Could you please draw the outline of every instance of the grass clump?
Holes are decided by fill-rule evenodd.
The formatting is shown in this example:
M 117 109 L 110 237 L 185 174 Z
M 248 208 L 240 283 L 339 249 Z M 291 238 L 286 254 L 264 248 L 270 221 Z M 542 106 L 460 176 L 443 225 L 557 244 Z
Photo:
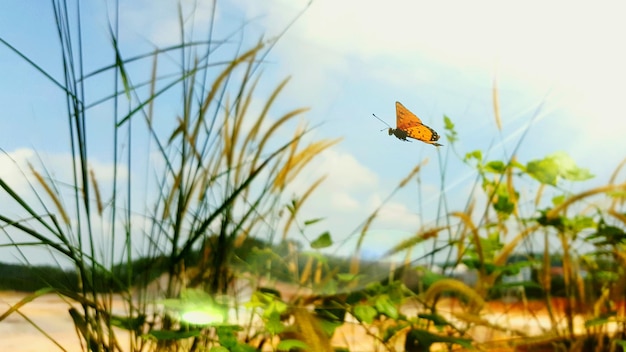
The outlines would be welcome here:
M 182 42 L 178 45 L 127 59 L 119 45 L 114 25 L 110 34 L 115 62 L 90 73 L 83 73 L 84 55 L 80 36 L 63 30 L 83 21 L 79 15 L 73 24 L 67 6 L 53 0 L 65 75 L 59 81 L 14 46 L 4 41 L 5 46 L 24 59 L 64 92 L 68 108 L 66 122 L 70 129 L 72 184 L 68 187 L 48 170 L 31 166 L 38 201 L 31 202 L 19 191 L 0 179 L 0 186 L 26 218 L 0 217 L 10 239 L 20 232 L 31 238 L 28 242 L 12 241 L 15 249 L 34 245 L 47 250 L 71 266 L 68 286 L 50 285 L 48 290 L 80 305 L 68 310 L 86 349 L 94 351 L 187 350 L 196 350 L 220 346 L 231 349 L 244 344 L 230 340 L 239 331 L 228 325 L 228 316 L 217 316 L 219 326 L 193 326 L 183 318 L 185 304 L 201 301 L 215 307 L 215 313 L 233 303 L 222 298 L 233 292 L 237 275 L 234 264 L 245 265 L 237 257 L 238 250 L 250 238 L 264 238 L 272 244 L 280 215 L 285 187 L 317 155 L 338 140 L 306 141 L 309 130 L 303 123 L 296 129 L 295 122 L 307 109 L 297 108 L 276 116 L 275 106 L 288 80 L 281 81 L 257 110 L 256 90 L 261 78 L 258 68 L 275 40 L 261 41 L 242 51 L 235 47 L 230 60 L 220 62 L 212 59 L 225 42 L 211 37 L 212 27 L 207 41 Z M 113 140 L 110 157 L 114 166 L 111 184 L 102 184 L 91 166 L 93 157 L 90 151 L 99 140 L 88 132 L 96 107 L 111 106 L 113 114 L 108 121 Z M 89 80 L 102 75 L 113 77 L 112 94 L 90 105 L 85 97 L 89 95 Z M 175 52 L 181 54 L 180 72 L 174 77 L 159 74 L 158 63 L 161 58 Z M 181 104 L 177 115 L 165 122 L 157 110 L 174 90 L 179 94 Z M 151 77 L 146 84 L 136 84 L 128 64 L 152 60 Z M 123 314 L 114 313 L 113 302 L 118 295 L 124 302 Z M 156 273 L 162 272 L 162 279 L 156 293 L 149 292 Z M 148 147 L 149 157 L 136 151 L 143 145 Z M 128 336 L 128 345 L 122 346 L 120 336 Z M 45 273 L 33 265 L 30 272 Z M 28 300 L 41 294 L 38 290 Z

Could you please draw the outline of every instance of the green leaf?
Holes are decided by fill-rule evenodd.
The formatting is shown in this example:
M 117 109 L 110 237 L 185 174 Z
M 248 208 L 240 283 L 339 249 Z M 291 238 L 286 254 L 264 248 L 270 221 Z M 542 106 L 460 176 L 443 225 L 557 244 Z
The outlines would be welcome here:
M 295 199 L 294 198 L 291 202 L 291 204 L 287 204 L 286 207 L 291 215 L 293 215 L 296 213 L 297 205 L 297 200 Z
M 273 314 L 277 314 L 280 315 L 286 312 L 288 308 L 287 304 L 277 299 L 275 299 L 271 301 L 266 309 L 263 314 L 264 317 L 269 317 Z
M 416 329 L 411 329 L 407 334 L 407 343 L 413 341 L 412 345 L 417 346 L 421 348 L 424 347 L 423 351 L 428 351 L 430 346 L 435 343 L 446 343 L 457 344 L 467 349 L 475 349 L 472 345 L 472 340 L 460 338 L 436 335 L 426 330 Z
M 346 309 L 345 305 L 342 300 L 335 297 L 327 297 L 320 304 L 315 306 L 315 312 L 317 316 L 320 321 L 325 321 L 338 322 L 342 324 L 345 318 L 346 313 Z
M 554 197 L 553 196 L 552 201 L 553 205 L 557 206 L 561 204 L 566 200 L 566 196 L 564 195 L 559 195 Z
M 479 150 L 475 150 L 475 151 L 467 153 L 465 156 L 465 161 L 468 161 L 472 159 L 476 159 L 479 162 L 483 161 L 482 160 L 482 152 Z
M 535 263 L 535 262 L 528 260 L 523 260 L 516 262 L 507 264 L 502 267 L 502 274 L 507 275 L 517 275 L 523 267 L 532 267 Z
M 304 225 L 307 226 L 314 224 L 320 221 L 324 220 L 324 218 L 314 218 L 316 219 L 312 219 L 304 221 Z
M 230 351 L 233 352 L 256 352 L 258 351 L 255 347 L 248 345 L 244 343 L 239 342 L 233 347 L 232 347 Z
M 537 218 L 537 223 L 544 227 L 552 226 L 560 230 L 561 232 L 564 228 L 563 222 L 563 218 L 562 216 L 558 216 L 550 218 L 547 217 L 547 213 L 549 212 L 548 208 L 547 210 L 540 210 L 541 215 Z
M 455 126 L 451 119 L 446 115 L 444 115 L 444 127 L 445 129 L 450 131 L 454 131 Z
M 315 305 L 315 314 L 322 330 L 328 336 L 333 336 L 333 335 L 338 327 L 342 326 L 346 317 L 346 305 L 343 300 L 333 296 L 323 298 L 322 302 Z
M 424 319 L 431 321 L 436 325 L 434 326 L 440 327 L 450 325 L 450 323 L 442 316 L 438 314 L 419 313 L 418 316 L 419 318 Z
M 588 169 L 579 168 L 569 156 L 561 151 L 550 155 L 541 160 L 530 161 L 526 167 L 527 173 L 542 183 L 554 186 L 555 187 L 559 178 L 572 181 L 582 181 L 592 178 L 593 176 Z
M 619 278 L 618 274 L 612 271 L 602 270 L 598 270 L 592 272 L 593 277 L 602 282 L 608 283 L 612 283 L 616 282 Z
M 619 345 L 624 349 L 626 349 L 626 340 L 618 339 L 616 339 L 611 342 L 617 345 Z
M 444 115 L 444 128 L 447 132 L 446 137 L 450 143 L 454 143 L 458 140 L 457 135 L 457 133 L 455 129 L 455 126 L 451 119 L 446 115 Z
M 587 169 L 578 167 L 573 160 L 566 153 L 562 152 L 557 152 L 548 156 L 555 161 L 559 168 L 559 175 L 564 179 L 572 181 L 582 181 L 590 179 L 595 176 Z
M 575 232 L 579 232 L 586 229 L 594 228 L 596 227 L 596 223 L 592 217 L 588 216 L 577 215 L 570 218 L 565 218 L 563 222 L 565 226 Z
M 541 225 L 545 227 L 552 226 L 562 232 L 565 231 L 569 231 L 575 233 L 581 232 L 583 230 L 592 228 L 596 227 L 596 224 L 592 217 L 586 216 L 580 216 L 578 215 L 571 218 L 560 216 L 549 218 L 547 216 L 549 210 L 540 210 L 541 215 L 537 218 L 537 222 Z
M 549 185 L 556 186 L 558 174 L 558 167 L 554 161 L 549 159 L 543 159 L 545 160 L 530 161 L 526 167 L 528 174 L 543 184 L 547 184 Z
M 364 290 L 358 290 L 349 293 L 345 300 L 345 303 L 349 305 L 354 305 L 359 303 L 360 302 L 367 300 L 369 297 L 368 293 Z
M 393 319 L 398 319 L 398 312 L 397 308 L 388 295 L 381 295 L 375 298 L 375 307 L 378 312 L 387 316 Z
M 373 322 L 378 313 L 377 312 L 374 308 L 368 305 L 364 304 L 359 304 L 355 306 L 354 305 L 353 312 L 355 316 L 360 322 L 364 322 L 370 324 Z
M 479 269 L 482 267 L 488 275 L 492 273 L 501 268 L 501 267 L 489 262 L 482 262 L 477 258 L 467 258 L 462 260 L 462 263 L 470 269 Z M 493 252 L 501 246 L 495 246 L 493 242 L 488 239 L 480 238 L 481 246 L 483 246 L 484 255 L 491 257 L 493 256 Z
M 311 242 L 311 247 L 314 249 L 319 249 L 326 248 L 332 245 L 333 243 L 329 232 L 327 231 L 323 233 L 318 237 L 318 238 Z
M 195 325 L 210 325 L 225 321 L 227 312 L 227 308 L 223 303 L 217 302 L 207 293 L 200 289 L 194 288 L 186 289 L 181 292 L 180 298 L 166 299 L 159 302 L 170 312 L 176 312 L 180 319 Z
M 175 340 L 184 339 L 192 337 L 197 337 L 201 336 L 201 330 L 181 331 L 156 330 L 155 330 L 149 332 L 150 337 L 151 335 L 158 340 Z
M 602 239 L 599 241 L 593 243 L 597 246 L 608 245 L 616 245 L 622 243 L 626 243 L 626 232 L 620 228 L 615 226 L 607 225 L 602 219 L 598 225 L 597 231 L 586 238 L 587 241 L 591 240 Z
M 255 308 L 262 308 L 264 309 L 268 307 L 271 302 L 275 300 L 281 298 L 275 294 L 271 292 L 267 292 L 261 289 L 252 293 L 251 297 L 249 302 L 245 303 L 245 307 L 250 309 Z
M 585 321 L 585 327 L 591 327 L 600 325 L 604 325 L 614 320 L 610 318 L 612 318 L 616 316 L 616 312 L 612 312 L 612 313 L 607 314 L 594 318 Z
M 338 275 L 337 273 L 337 278 L 339 281 L 346 282 L 351 282 L 355 280 L 358 280 L 362 275 L 357 274 L 345 273 L 339 273 Z
M 492 161 L 487 163 L 484 167 L 485 171 L 498 174 L 502 174 L 506 169 L 506 165 L 504 162 L 500 161 Z
M 438 273 L 435 273 L 427 269 L 423 270 L 422 278 L 422 282 L 426 288 L 427 287 L 428 287 L 440 280 L 448 278 L 446 276 Z
M 335 330 L 344 324 L 343 321 L 332 321 L 323 319 L 319 319 L 318 323 L 322 331 L 328 336 L 333 336 Z
M 280 351 L 289 351 L 292 349 L 296 348 L 308 351 L 310 350 L 310 347 L 304 342 L 299 340 L 293 339 L 287 339 L 279 342 L 278 346 L 277 344 L 277 349 Z
M 217 347 L 213 347 L 208 351 L 213 352 L 230 352 L 227 348 L 220 346 L 215 346 Z
M 241 330 L 241 327 L 231 326 L 217 326 L 216 331 L 218 336 L 219 344 L 231 350 L 235 349 L 233 348 L 238 345 L 238 339 L 235 332 Z
M 280 320 L 280 315 L 278 314 L 273 314 L 268 317 L 267 318 L 265 322 L 265 328 L 270 334 L 275 335 L 279 334 L 285 331 L 286 327 Z
M 498 195 L 497 200 L 493 205 L 494 210 L 501 214 L 508 215 L 509 215 L 514 211 L 515 207 L 515 203 L 511 201 L 508 193 L 504 192 L 498 192 Z
M 125 317 L 114 315 L 112 315 L 110 321 L 111 325 L 120 328 L 131 331 L 136 331 L 140 329 L 143 325 L 145 323 L 146 317 L 145 315 L 140 315 L 137 317 Z

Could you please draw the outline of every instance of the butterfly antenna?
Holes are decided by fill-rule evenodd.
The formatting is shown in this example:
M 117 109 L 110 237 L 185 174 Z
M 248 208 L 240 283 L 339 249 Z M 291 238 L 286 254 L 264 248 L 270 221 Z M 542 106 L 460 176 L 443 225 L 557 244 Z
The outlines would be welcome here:
M 373 116 L 382 122 L 390 128 L 393 128 L 390 125 L 383 120 L 378 117 L 374 114 L 372 114 Z M 380 131 L 386 130 L 384 129 Z

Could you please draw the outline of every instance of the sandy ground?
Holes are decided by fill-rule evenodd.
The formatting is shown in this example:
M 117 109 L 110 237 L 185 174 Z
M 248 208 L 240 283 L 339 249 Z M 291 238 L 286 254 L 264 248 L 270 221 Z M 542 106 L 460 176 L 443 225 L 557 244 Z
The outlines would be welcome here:
M 28 303 L 17 312 L 12 314 L 0 322 L 0 351 L 22 351 L 26 352 L 53 351 L 82 351 L 78 337 L 68 311 L 71 306 L 56 295 L 44 295 Z M 545 307 L 542 303 L 533 303 L 524 309 L 520 304 L 505 304 L 497 302 L 488 305 L 480 316 L 496 325 L 505 326 L 511 329 L 523 332 L 530 336 L 542 335 L 547 330 L 554 328 Z M 384 351 L 385 348 L 368 337 L 364 328 L 355 323 L 342 326 L 334 335 L 334 345 L 348 347 L 353 351 Z M 477 342 L 506 339 L 510 338 L 512 334 L 482 327 L 470 332 Z M 0 315 L 4 314 L 8 308 L 26 296 L 22 293 L 8 292 L 0 292 Z M 451 312 L 457 310 L 458 302 L 450 300 L 441 302 L 441 312 Z M 561 301 L 556 302 L 557 320 L 561 320 L 561 326 L 555 326 L 559 329 L 564 329 L 565 323 Z M 407 304 L 402 311 L 408 315 L 415 315 L 421 308 L 415 305 Z M 584 320 L 577 316 L 575 322 L 577 332 L 583 332 L 582 327 Z M 401 350 L 404 341 L 398 340 L 393 344 Z M 35 327 L 33 323 L 51 337 L 47 337 Z M 51 338 L 57 341 L 59 345 L 54 344 Z M 115 303 L 119 309 L 121 301 Z
M 0 322 L 0 351 L 22 351 L 26 352 L 55 351 L 81 351 L 75 329 L 68 311 L 69 305 L 55 295 L 45 295 L 29 303 Z M 0 314 L 4 314 L 10 306 L 20 301 L 26 295 L 21 293 L 3 292 L 0 295 Z M 56 345 L 32 324 L 36 324 L 40 329 L 59 342 L 62 347 Z
M 18 351 L 22 352 L 61 351 L 76 352 L 85 350 L 81 348 L 79 338 L 68 310 L 73 306 L 55 294 L 47 294 L 27 303 L 0 322 L 0 351 Z M 9 308 L 27 296 L 29 294 L 14 292 L 0 292 L 0 316 L 4 314 Z M 113 312 L 119 314 L 122 310 L 122 299 L 113 300 Z M 120 339 L 129 336 L 122 333 Z M 73 304 L 77 308 L 81 312 L 79 305 Z

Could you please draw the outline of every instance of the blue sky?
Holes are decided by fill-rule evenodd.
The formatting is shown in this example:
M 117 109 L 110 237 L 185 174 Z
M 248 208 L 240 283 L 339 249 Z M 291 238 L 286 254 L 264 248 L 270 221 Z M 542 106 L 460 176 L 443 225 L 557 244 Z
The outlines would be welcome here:
M 422 169 L 420 186 L 412 182 L 385 206 L 366 245 L 374 256 L 423 227 L 438 226 L 437 208 L 442 186 L 440 170 L 445 169 L 445 188 L 451 210 L 463 210 L 476 174 L 460 161 L 444 137 L 439 141 L 445 146 L 437 148 L 419 142 L 405 143 L 387 135 L 384 124 L 370 116 L 373 112 L 391 124 L 395 124 L 395 101 L 400 101 L 443 136 L 443 115 L 451 117 L 461 138 L 455 148 L 460 155 L 479 149 L 494 159 L 506 159 L 538 110 L 538 114 L 517 156 L 522 163 L 563 150 L 581 166 L 589 168 L 597 177 L 579 187 L 585 188 L 604 183 L 626 154 L 626 121 L 622 102 L 626 92 L 626 54 L 620 45 L 626 25 L 620 17 L 624 6 L 619 2 L 603 2 L 592 6 L 563 1 L 546 2 L 460 1 L 399 1 L 315 0 L 280 40 L 266 61 L 260 99 L 284 77 L 293 76 L 278 104 L 286 110 L 306 105 L 313 109 L 305 115 L 312 125 L 321 124 L 314 134 L 318 138 L 344 137 L 342 143 L 320 156 L 307 174 L 295 183 L 294 188 L 302 187 L 319 174 L 329 174 L 326 182 L 304 208 L 310 216 L 327 218 L 310 232 L 309 237 L 328 228 L 339 240 L 355 229 L 417 164 L 427 158 L 430 162 Z M 56 87 L 7 49 L 0 46 L 0 147 L 20 163 L 37 161 L 32 149 L 42 154 L 48 166 L 63 165 L 69 151 L 63 95 Z M 19 49 L 61 81 L 60 53 L 50 5 L 12 0 L 0 4 L 0 37 Z M 121 49 L 125 58 L 151 50 L 152 44 L 163 46 L 180 42 L 176 1 L 130 1 L 121 4 Z M 245 23 L 242 41 L 253 44 L 263 34 L 267 39 L 280 33 L 309 2 L 300 0 L 233 0 L 217 2 L 217 36 L 225 35 Z M 87 72 L 111 62 L 105 2 L 86 2 L 84 29 Z M 104 140 L 100 148 L 93 148 L 95 165 L 105 181 L 111 169 L 105 132 L 107 109 L 93 111 L 92 137 Z M 200 34 L 210 18 L 211 1 L 182 1 L 184 12 Z M 20 187 L 28 187 L 7 157 L 0 157 L 0 176 Z M 495 76 L 498 83 L 503 131 L 496 129 L 491 95 Z M 110 92 L 111 80 L 93 81 L 90 99 Z M 149 66 L 131 66 L 133 77 L 147 77 Z M 176 108 L 162 106 L 162 119 L 175 119 Z M 396 233 L 398 238 L 391 242 L 387 234 Z M 70 176 L 58 169 L 59 178 Z M 197 10 L 190 16 L 193 3 Z

